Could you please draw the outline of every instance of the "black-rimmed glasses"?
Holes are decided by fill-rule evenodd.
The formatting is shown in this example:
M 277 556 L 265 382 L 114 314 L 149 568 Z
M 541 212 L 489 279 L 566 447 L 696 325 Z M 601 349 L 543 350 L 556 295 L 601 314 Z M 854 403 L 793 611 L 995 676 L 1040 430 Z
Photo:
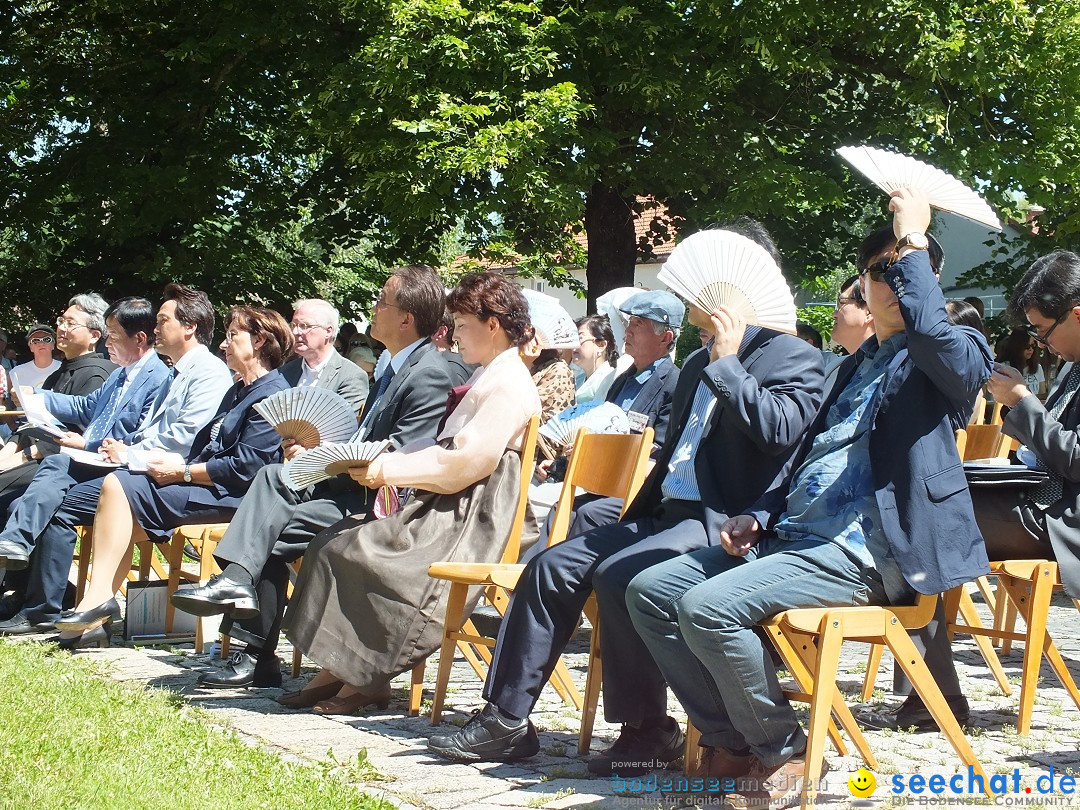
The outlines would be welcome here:
M 1026 330 L 1030 337 L 1034 339 L 1036 343 L 1049 347 L 1049 339 L 1058 326 L 1063 322 L 1073 309 L 1069 308 L 1065 313 L 1058 317 L 1044 335 L 1040 336 L 1037 329 L 1034 325 L 1028 324 Z

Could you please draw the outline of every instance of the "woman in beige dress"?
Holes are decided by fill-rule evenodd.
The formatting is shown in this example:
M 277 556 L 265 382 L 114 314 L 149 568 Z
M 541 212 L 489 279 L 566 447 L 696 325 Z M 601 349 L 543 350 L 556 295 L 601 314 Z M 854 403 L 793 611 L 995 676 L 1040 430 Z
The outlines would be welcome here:
M 516 286 L 499 273 L 466 275 L 448 297 L 447 306 L 455 318 L 455 336 L 465 363 L 481 364 L 434 441 L 413 443 L 350 472 L 356 481 L 373 489 L 386 485 L 417 490 L 400 511 L 384 519 L 348 518 L 316 536 L 307 552 L 285 622 L 289 639 L 323 669 L 303 690 L 280 697 L 282 704 L 328 714 L 351 713 L 370 703 L 385 707 L 390 697 L 389 682 L 439 649 L 448 583 L 427 577 L 428 564 L 442 560 L 479 562 L 499 560 L 517 507 L 521 466 L 520 451 L 528 418 L 540 412 L 540 398 L 518 351 L 532 336 L 527 303 Z

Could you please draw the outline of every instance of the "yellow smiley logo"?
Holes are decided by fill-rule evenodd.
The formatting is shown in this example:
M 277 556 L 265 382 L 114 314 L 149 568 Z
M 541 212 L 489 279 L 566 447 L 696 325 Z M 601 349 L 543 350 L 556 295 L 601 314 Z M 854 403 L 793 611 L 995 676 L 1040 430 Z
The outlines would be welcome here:
M 848 783 L 849 790 L 854 797 L 865 798 L 871 796 L 875 791 L 877 786 L 876 779 L 872 772 L 865 768 L 861 768 L 850 776 Z

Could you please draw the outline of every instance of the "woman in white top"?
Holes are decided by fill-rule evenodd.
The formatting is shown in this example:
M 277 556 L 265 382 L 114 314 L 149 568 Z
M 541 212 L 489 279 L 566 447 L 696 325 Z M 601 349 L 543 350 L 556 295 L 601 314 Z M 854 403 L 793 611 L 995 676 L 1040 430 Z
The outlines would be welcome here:
M 381 521 L 359 516 L 348 518 L 318 535 L 309 546 L 285 621 L 289 640 L 324 668 L 303 690 L 282 696 L 279 702 L 292 707 L 314 706 L 317 713 L 351 713 L 368 704 L 387 705 L 390 680 L 425 659 L 440 646 L 448 583 L 427 577 L 428 566 L 435 561 L 494 562 L 501 556 L 516 509 L 521 471 L 520 451 L 528 418 L 541 412 L 539 395 L 517 349 L 532 337 L 527 303 L 514 283 L 498 273 L 466 275 L 448 297 L 447 307 L 454 316 L 456 340 L 465 363 L 481 365 L 466 385 L 451 391 L 451 409 L 435 441 L 416 442 L 349 471 L 356 482 L 374 489 L 386 485 L 417 490 L 398 512 Z
M 576 400 L 578 404 L 595 400 L 603 401 L 617 373 L 616 365 L 619 355 L 609 320 L 605 315 L 590 315 L 578 321 L 579 346 L 573 350 L 573 361 L 586 373 L 586 380 L 577 390 Z

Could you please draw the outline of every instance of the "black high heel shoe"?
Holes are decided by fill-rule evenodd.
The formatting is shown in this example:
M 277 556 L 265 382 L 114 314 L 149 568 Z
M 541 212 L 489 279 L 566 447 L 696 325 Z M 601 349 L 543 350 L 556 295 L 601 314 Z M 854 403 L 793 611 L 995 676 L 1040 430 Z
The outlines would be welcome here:
M 82 611 L 64 611 L 55 622 L 56 629 L 65 631 L 74 630 L 90 630 L 98 627 L 104 623 L 120 619 L 120 608 L 115 598 L 112 598 L 105 603 L 94 608 Z
M 104 624 L 89 630 L 85 630 L 78 636 L 67 638 L 58 638 L 57 643 L 60 649 L 71 651 L 89 648 L 107 648 L 111 646 L 111 620 L 107 620 Z

